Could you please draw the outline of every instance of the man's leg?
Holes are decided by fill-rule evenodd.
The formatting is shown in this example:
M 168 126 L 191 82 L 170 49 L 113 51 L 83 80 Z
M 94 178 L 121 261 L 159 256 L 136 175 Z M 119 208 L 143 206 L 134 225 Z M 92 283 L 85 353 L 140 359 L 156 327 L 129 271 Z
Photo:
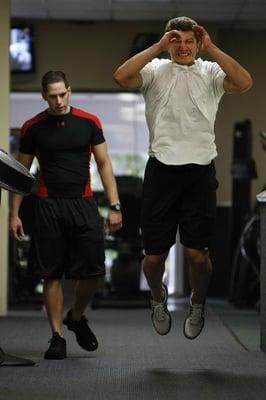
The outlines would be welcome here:
M 75 298 L 72 310 L 72 319 L 76 321 L 80 320 L 88 304 L 93 298 L 97 287 L 98 279 L 88 279 L 86 280 L 79 280 L 76 282 L 75 293 Z
M 189 266 L 189 279 L 191 291 L 190 304 L 189 311 L 184 323 L 183 331 L 185 336 L 189 339 L 195 339 L 202 331 L 204 324 L 204 309 L 207 292 L 212 272 L 212 265 L 209 256 L 208 250 L 201 250 L 185 248 L 185 256 L 188 260 Z
M 151 290 L 151 296 L 152 322 L 155 329 L 158 334 L 162 335 L 166 335 L 170 331 L 171 327 L 171 317 L 168 311 L 167 306 L 167 302 L 168 294 L 166 285 L 163 284 L 163 277 L 165 270 L 165 261 L 169 252 L 167 252 L 160 255 L 146 255 L 143 264 L 143 271 L 146 278 L 149 286 Z
M 66 316 L 62 322 L 67 326 L 69 330 L 75 333 L 78 344 L 84 349 L 88 351 L 95 351 L 98 347 L 98 343 L 96 338 L 94 334 L 88 325 L 87 319 L 83 314 L 88 304 L 93 298 L 97 287 L 97 283 L 98 279 L 94 279 L 82 280 L 78 280 L 76 284 L 75 293 L 75 298 L 73 308 L 69 310 Z
M 63 295 L 62 284 L 60 280 L 54 279 L 44 279 L 44 289 L 43 296 L 44 304 L 46 309 L 49 322 L 53 333 L 57 332 L 60 335 L 62 335 L 62 330 L 63 308 Z
M 163 285 L 162 281 L 165 270 L 165 261 L 168 255 L 168 252 L 158 255 L 146 255 L 143 262 L 143 271 L 150 289 L 153 300 L 158 302 L 162 302 L 164 296 Z
M 52 331 L 52 337 L 50 341 L 50 345 L 44 356 L 45 359 L 64 359 L 66 356 L 66 342 L 62 335 L 62 329 L 63 307 L 63 293 L 61 281 L 56 279 L 44 279 L 44 291 L 43 296 L 44 304 L 46 308 L 48 318 Z
M 209 256 L 208 250 L 201 250 L 186 248 L 184 249 L 185 257 L 187 258 L 189 266 L 189 279 L 190 287 L 192 291 L 192 304 L 204 304 L 207 294 L 209 284 L 212 273 L 212 265 Z

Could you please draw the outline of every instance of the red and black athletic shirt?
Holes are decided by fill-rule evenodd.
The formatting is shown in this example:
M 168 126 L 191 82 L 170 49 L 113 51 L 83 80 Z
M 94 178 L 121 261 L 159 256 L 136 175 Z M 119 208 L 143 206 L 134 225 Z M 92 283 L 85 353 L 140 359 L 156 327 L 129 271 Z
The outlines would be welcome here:
M 58 116 L 52 115 L 45 110 L 23 124 L 21 134 L 19 152 L 36 156 L 39 162 L 40 167 L 39 180 L 36 194 L 41 197 L 91 197 L 92 193 L 90 181 L 90 162 L 92 146 L 105 142 L 101 124 L 98 118 L 94 115 L 88 113 L 76 108 L 71 107 L 70 112 L 66 114 Z

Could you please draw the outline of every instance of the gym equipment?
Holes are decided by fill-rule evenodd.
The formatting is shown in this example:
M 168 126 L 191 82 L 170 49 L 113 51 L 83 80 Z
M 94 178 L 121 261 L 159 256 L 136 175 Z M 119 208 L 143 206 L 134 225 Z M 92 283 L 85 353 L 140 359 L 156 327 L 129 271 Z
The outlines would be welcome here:
M 256 202 L 253 208 L 245 217 L 244 223 L 238 241 L 234 254 L 232 265 L 232 269 L 229 292 L 229 299 L 238 307 L 243 307 L 252 306 L 259 310 L 260 304 L 260 214 L 258 204 Z M 266 151 L 266 131 L 259 132 L 262 147 Z M 266 185 L 262 190 L 266 190 Z
M 252 126 L 250 120 L 244 120 L 244 121 L 236 123 L 234 127 L 233 148 L 233 159 L 231 173 L 233 179 L 232 190 L 232 214 L 231 237 L 231 242 L 232 260 L 234 255 L 240 236 L 244 226 L 246 217 L 251 209 L 251 180 L 257 177 L 256 167 L 255 162 L 252 157 Z
M 22 358 L 11 355 L 8 354 L 4 352 L 2 348 L 0 346 L 0 366 L 10 366 L 8 367 L 15 366 L 34 366 L 35 364 L 36 363 L 31 360 Z
M 135 307 L 147 307 L 149 303 L 147 297 L 147 293 L 140 289 L 141 268 L 141 264 L 143 256 L 143 246 L 140 231 L 140 216 L 142 187 L 143 183 L 141 177 L 133 176 L 121 175 L 116 177 L 117 185 L 122 208 L 123 220 L 123 226 L 121 230 L 112 235 L 105 235 L 105 246 L 106 254 L 115 254 L 108 263 L 108 272 L 100 292 L 97 293 L 92 303 L 92 308 L 107 307 L 124 307 L 128 308 Z M 108 213 L 108 202 L 103 192 L 94 192 L 99 208 L 105 208 Z
M 238 308 L 251 306 L 259 309 L 260 291 L 260 238 L 259 234 L 260 228 L 260 218 L 258 205 L 256 205 L 248 217 L 235 252 L 232 269 L 229 292 L 230 300 Z
M 13 157 L 6 152 L 0 148 L 0 188 L 13 192 L 21 194 L 28 194 L 32 191 L 36 181 L 35 177 L 20 163 Z M 3 349 L 0 346 L 0 366 L 34 366 L 35 362 L 34 361 L 18 357 L 5 353 Z
M 36 182 L 36 178 L 20 163 L 12 156 L 7 153 L 4 150 L 0 149 L 0 187 L 9 191 L 21 194 L 27 194 L 31 193 L 33 189 Z

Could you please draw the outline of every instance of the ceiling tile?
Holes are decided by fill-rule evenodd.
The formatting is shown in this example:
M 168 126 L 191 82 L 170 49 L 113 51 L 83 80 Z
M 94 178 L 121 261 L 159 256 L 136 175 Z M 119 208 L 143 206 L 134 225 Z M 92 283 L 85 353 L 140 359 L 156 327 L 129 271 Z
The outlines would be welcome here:
M 184 15 L 190 16 L 200 22 L 213 22 L 235 27 L 245 26 L 249 28 L 263 28 L 266 24 L 266 0 L 141 0 L 38 0 L 11 0 L 11 18 L 40 19 L 81 20 L 113 20 L 122 21 L 129 20 L 133 21 L 142 20 L 160 20 L 165 21 L 172 17 Z

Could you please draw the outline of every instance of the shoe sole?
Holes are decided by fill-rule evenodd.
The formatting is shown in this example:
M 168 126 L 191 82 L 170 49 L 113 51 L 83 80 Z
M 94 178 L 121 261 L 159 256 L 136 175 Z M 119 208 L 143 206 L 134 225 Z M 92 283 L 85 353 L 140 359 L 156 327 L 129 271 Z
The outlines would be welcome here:
M 66 358 L 67 357 L 66 354 L 63 356 L 55 356 L 51 355 L 51 356 L 44 355 L 44 359 L 51 360 L 62 360 Z

